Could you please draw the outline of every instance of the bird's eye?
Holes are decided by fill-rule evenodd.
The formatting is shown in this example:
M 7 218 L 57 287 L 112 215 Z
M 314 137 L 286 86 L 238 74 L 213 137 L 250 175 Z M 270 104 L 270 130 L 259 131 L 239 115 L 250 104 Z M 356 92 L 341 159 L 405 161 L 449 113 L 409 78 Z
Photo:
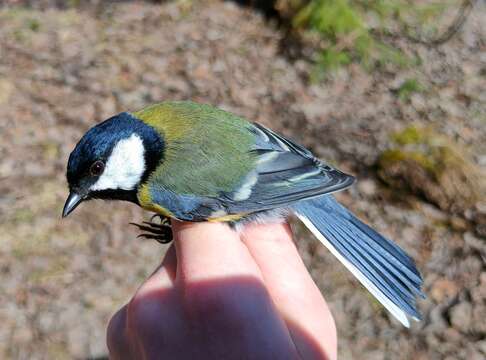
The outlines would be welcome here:
M 105 165 L 101 160 L 97 160 L 91 165 L 90 170 L 91 175 L 96 176 L 98 176 L 102 174 L 104 170 Z

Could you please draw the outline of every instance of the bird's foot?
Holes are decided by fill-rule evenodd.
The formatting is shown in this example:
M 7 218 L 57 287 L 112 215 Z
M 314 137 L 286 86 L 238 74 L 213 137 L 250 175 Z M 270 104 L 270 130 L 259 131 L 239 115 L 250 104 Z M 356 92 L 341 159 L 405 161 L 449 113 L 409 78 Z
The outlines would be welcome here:
M 156 214 L 152 217 L 150 222 L 145 221 L 141 224 L 133 223 L 129 223 L 135 226 L 143 232 L 137 236 L 139 238 L 152 239 L 162 244 L 166 244 L 172 241 L 173 237 L 172 231 L 169 219 L 161 215 Z M 156 222 L 152 221 L 156 218 L 160 218 L 160 222 Z

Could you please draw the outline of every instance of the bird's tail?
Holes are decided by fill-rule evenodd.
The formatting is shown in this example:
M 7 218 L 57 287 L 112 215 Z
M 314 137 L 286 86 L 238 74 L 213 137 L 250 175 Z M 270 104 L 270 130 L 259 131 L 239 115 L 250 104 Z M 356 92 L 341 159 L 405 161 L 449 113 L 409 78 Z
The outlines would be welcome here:
M 383 305 L 390 312 L 405 326 L 410 327 L 407 315 L 416 320 L 420 320 L 420 314 L 417 310 L 415 296 L 425 297 L 421 291 L 422 279 L 413 260 L 398 246 L 378 233 L 362 222 L 335 200 L 333 196 L 328 195 L 296 203 L 292 208 L 295 214 L 324 245 L 331 251 Z

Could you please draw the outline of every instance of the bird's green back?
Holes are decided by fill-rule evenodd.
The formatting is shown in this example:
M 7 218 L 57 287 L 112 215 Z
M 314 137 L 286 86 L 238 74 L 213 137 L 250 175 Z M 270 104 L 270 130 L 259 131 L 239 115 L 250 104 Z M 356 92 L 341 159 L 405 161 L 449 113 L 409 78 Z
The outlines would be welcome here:
M 184 101 L 182 102 L 165 102 L 153 105 L 133 113 L 134 116 L 155 128 L 163 137 L 165 144 L 165 148 L 163 161 L 149 178 L 141 200 L 147 202 L 148 191 L 171 191 L 177 194 L 186 194 L 211 197 L 216 196 L 223 191 L 232 191 L 253 168 L 255 163 L 255 156 L 249 151 L 255 142 L 254 135 L 249 130 L 251 124 L 242 118 L 211 106 Z

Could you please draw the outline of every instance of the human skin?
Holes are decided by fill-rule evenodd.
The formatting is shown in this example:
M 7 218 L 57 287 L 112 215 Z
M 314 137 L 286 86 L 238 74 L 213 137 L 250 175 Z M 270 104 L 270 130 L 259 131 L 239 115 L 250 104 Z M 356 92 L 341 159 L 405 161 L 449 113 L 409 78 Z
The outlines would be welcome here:
M 336 359 L 337 345 L 335 324 L 326 302 L 304 265 L 293 242 L 289 224 L 249 225 L 239 234 L 222 223 L 187 223 L 172 221 L 174 240 L 161 264 L 149 278 L 142 284 L 128 304 L 121 308 L 110 321 L 107 333 L 107 342 L 111 359 Z

